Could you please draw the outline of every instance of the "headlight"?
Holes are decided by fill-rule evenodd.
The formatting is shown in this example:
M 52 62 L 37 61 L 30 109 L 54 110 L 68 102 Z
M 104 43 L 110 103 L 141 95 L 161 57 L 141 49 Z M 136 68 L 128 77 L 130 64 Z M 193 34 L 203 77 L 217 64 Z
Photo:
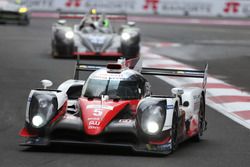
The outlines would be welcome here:
M 153 121 L 149 121 L 148 123 L 147 121 L 146 127 L 147 131 L 152 134 L 154 134 L 158 132 L 159 130 L 159 124 L 158 123 Z
M 28 12 L 28 9 L 24 7 L 23 7 L 19 9 L 19 13 L 24 13 Z
M 29 117 L 29 121 L 34 128 L 41 128 L 45 126 L 46 124 L 50 122 L 57 113 L 57 100 L 55 95 L 53 94 L 35 93 L 34 93 L 32 98 L 31 99 L 28 116 Z
M 128 33 L 124 32 L 124 34 L 123 32 L 121 36 L 122 38 L 122 39 L 126 41 L 130 39 L 131 37 L 132 36 Z
M 65 37 L 68 39 L 73 39 L 74 35 L 75 34 L 71 31 L 69 31 L 65 33 Z
M 147 98 L 140 102 L 140 103 L 137 109 L 138 114 L 137 115 L 137 120 L 141 129 L 145 134 L 150 135 L 159 135 L 164 125 L 166 114 L 165 105 L 166 107 L 166 100 L 151 98 Z
M 162 118 L 164 118 L 161 111 L 161 107 L 157 106 L 151 106 L 147 108 L 147 111 L 142 114 L 141 124 L 142 128 L 147 134 L 151 134 L 151 135 L 159 133 L 160 127 L 163 121 Z
M 32 120 L 32 125 L 38 128 L 42 126 L 43 126 L 43 125 L 45 122 L 44 118 L 40 115 L 37 115 L 33 117 Z

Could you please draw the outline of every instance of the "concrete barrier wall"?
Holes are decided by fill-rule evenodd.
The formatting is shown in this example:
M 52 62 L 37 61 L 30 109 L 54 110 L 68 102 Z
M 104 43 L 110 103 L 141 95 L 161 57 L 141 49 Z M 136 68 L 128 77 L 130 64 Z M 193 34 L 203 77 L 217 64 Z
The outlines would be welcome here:
M 99 11 L 116 13 L 125 12 L 129 14 L 152 14 L 176 16 L 193 16 L 216 17 L 234 17 L 245 18 L 250 16 L 250 0 L 23 0 L 23 3 L 29 7 L 34 11 L 56 11 L 79 12 L 87 12 L 91 8 L 97 8 Z

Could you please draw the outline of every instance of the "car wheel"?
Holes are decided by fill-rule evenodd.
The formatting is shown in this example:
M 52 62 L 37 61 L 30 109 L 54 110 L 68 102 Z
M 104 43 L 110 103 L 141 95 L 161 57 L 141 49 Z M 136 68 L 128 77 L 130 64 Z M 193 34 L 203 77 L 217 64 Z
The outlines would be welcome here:
M 55 44 L 53 40 L 51 46 L 51 56 L 55 58 L 58 58 L 58 53 L 55 48 Z
M 178 106 L 176 105 L 174 109 L 172 122 L 171 135 L 171 152 L 173 152 L 177 149 L 178 145 L 178 137 L 177 139 L 178 135 Z
M 29 25 L 30 23 L 30 21 L 27 15 L 23 18 L 25 19 L 20 20 L 19 24 L 25 26 Z
M 203 133 L 205 125 L 205 102 L 203 94 L 202 97 L 200 100 L 201 100 L 200 105 L 200 107 L 198 115 L 198 133 L 194 136 L 194 140 L 198 142 L 201 140 L 201 135 L 202 137 Z

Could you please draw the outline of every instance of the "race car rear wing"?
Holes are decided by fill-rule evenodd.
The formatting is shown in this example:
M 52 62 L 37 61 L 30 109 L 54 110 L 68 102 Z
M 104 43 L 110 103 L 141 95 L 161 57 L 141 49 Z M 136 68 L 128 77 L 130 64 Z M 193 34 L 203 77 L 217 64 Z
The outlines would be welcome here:
M 101 65 L 89 64 L 77 64 L 75 68 L 74 77 L 75 80 L 79 80 L 79 72 L 82 71 L 95 71 L 99 69 L 107 67 L 105 65 Z
M 80 71 L 95 71 L 101 68 L 105 68 L 107 66 L 103 65 L 89 64 L 81 64 L 80 62 L 81 58 L 80 60 L 80 55 L 75 56 L 77 57 L 76 62 L 74 74 L 74 78 L 75 80 L 79 80 L 79 75 Z
M 142 68 L 142 69 L 141 73 L 145 75 L 158 75 L 165 76 L 182 77 L 188 77 L 199 78 L 203 78 L 204 76 L 204 71 L 192 70 L 188 70 L 172 69 L 167 69 L 151 68 Z
M 202 88 L 203 87 L 205 89 L 207 82 L 207 75 L 208 69 L 208 65 L 207 63 L 204 69 L 205 70 L 191 70 L 173 69 L 166 69 L 152 68 L 148 68 L 142 67 L 141 71 L 141 74 L 146 75 L 157 75 L 164 76 L 181 77 L 199 78 L 203 78 Z
M 79 13 L 59 13 L 59 19 L 82 19 L 87 16 L 87 14 Z M 127 21 L 128 20 L 127 18 L 127 14 L 123 13 L 115 14 L 111 13 L 107 13 L 107 15 L 105 12 L 105 17 L 110 20 L 123 20 Z M 93 20 L 94 19 L 98 19 L 103 16 L 101 15 L 103 14 L 99 14 L 91 16 Z
M 202 87 L 205 89 L 207 83 L 207 79 L 208 65 L 207 63 L 204 69 L 205 70 L 192 70 L 174 69 L 168 69 L 152 68 L 142 67 L 139 69 L 135 65 L 134 70 L 139 72 L 144 75 L 158 75 L 162 76 L 179 77 L 201 78 L 203 78 L 203 80 Z M 79 71 L 95 71 L 102 68 L 109 67 L 104 65 L 86 64 L 82 64 L 81 65 L 79 56 L 78 55 L 75 71 L 74 77 L 77 81 L 79 78 Z M 122 64 L 121 67 L 122 69 Z M 118 62 L 117 64 L 119 64 Z M 119 60 L 118 61 L 119 63 Z

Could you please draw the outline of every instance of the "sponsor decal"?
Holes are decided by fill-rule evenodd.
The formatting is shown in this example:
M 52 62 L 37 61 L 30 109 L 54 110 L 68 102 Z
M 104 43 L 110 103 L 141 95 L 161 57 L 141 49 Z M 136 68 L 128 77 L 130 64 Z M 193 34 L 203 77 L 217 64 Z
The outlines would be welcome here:
M 105 73 L 100 73 L 102 74 L 99 73 L 95 75 L 91 78 L 96 79 L 111 80 L 122 80 L 127 78 L 122 74 L 117 74 L 107 73 L 109 74 Z
M 116 11 L 120 13 L 122 11 L 128 11 L 135 10 L 135 5 L 137 2 L 133 0 L 101 0 L 103 1 L 97 0 L 85 0 L 84 3 L 84 7 L 89 8 L 95 8 L 100 9 L 105 11 L 114 12 Z
M 238 13 L 239 11 L 240 3 L 235 1 L 230 1 L 232 2 L 226 2 L 225 5 L 224 12 L 227 13 Z
M 101 119 L 99 118 L 95 118 L 97 117 L 93 118 L 88 118 L 88 121 L 97 121 Z
M 158 145 L 157 148 L 157 150 L 164 151 L 172 149 L 171 148 L 171 143 L 169 143 L 162 145 Z
M 33 7 L 38 8 L 42 8 L 53 7 L 55 5 L 55 1 L 57 0 L 25 0 L 21 2 L 23 3 L 22 4 L 32 8 Z
M 98 129 L 101 123 L 100 119 L 98 118 L 88 118 L 89 122 L 88 123 L 88 129 Z
M 163 13 L 182 13 L 183 15 L 196 14 L 210 14 L 212 9 L 212 3 L 204 2 L 193 1 L 189 2 L 179 1 L 180 2 L 172 1 L 165 1 L 161 3 L 160 7 Z
M 167 110 L 174 109 L 174 105 L 167 105 Z
M 89 121 L 89 126 L 99 126 L 100 125 L 100 121 Z
M 92 36 L 88 39 L 90 39 L 91 43 L 95 44 L 99 45 L 97 44 L 102 45 L 105 41 L 106 37 L 100 36 Z
M 81 5 L 81 0 L 67 0 L 65 4 L 65 6 L 69 8 L 70 7 L 80 7 Z
M 131 123 L 133 121 L 130 119 L 121 119 L 117 122 L 122 123 Z
M 159 5 L 160 0 L 145 0 L 145 2 L 143 8 L 145 10 L 149 10 L 150 8 L 156 13 L 157 13 L 158 7 L 158 3 Z
M 171 150 L 172 146 L 171 145 L 171 141 L 166 144 L 162 145 L 155 145 L 147 144 L 146 146 L 147 150 L 152 151 L 166 151 Z
M 113 110 L 114 107 L 113 106 L 101 105 L 86 105 L 88 106 L 85 108 L 89 109 L 102 109 Z
M 98 127 L 94 126 L 88 126 L 88 129 L 98 129 Z

